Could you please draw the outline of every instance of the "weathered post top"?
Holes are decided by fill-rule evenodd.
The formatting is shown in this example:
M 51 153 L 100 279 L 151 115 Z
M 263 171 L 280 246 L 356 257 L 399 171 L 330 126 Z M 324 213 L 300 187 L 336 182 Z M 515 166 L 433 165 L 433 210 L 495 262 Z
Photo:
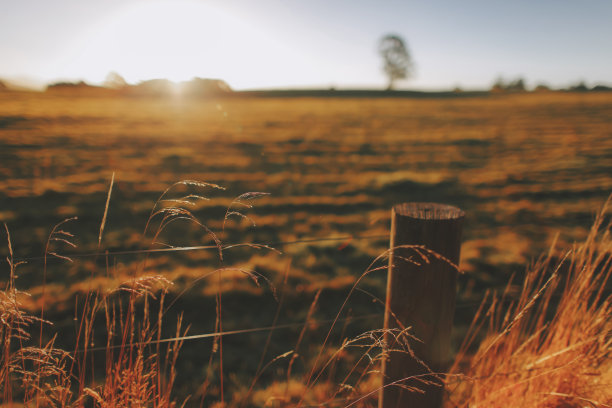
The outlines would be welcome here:
M 436 203 L 424 202 L 411 202 L 395 205 L 393 208 L 396 214 L 405 217 L 422 220 L 453 220 L 465 217 L 465 214 L 462 210 L 454 206 Z

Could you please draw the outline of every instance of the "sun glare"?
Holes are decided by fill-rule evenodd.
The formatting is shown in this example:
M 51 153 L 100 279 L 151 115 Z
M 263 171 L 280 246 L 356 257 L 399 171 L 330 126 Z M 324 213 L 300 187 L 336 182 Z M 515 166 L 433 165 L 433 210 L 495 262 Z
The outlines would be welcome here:
M 81 45 L 77 56 L 65 66 L 64 75 L 86 76 L 100 82 L 110 70 L 116 71 L 131 82 L 157 78 L 165 78 L 175 81 L 188 80 L 195 77 L 222 78 L 233 84 L 245 85 L 252 79 L 258 78 L 253 82 L 261 82 L 266 76 L 275 75 L 272 68 L 283 69 L 278 65 L 286 62 L 291 50 L 252 22 L 201 2 L 186 0 L 140 2 L 124 7 L 119 13 L 92 30 L 91 34 Z M 282 57 L 284 61 L 275 61 Z

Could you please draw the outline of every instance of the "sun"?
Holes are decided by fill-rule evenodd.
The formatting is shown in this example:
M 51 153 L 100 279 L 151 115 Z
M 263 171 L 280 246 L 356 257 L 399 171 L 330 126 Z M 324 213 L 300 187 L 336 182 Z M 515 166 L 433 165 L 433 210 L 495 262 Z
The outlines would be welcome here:
M 102 79 L 111 71 L 116 71 L 130 82 L 156 78 L 164 78 L 176 81 L 188 80 L 194 77 L 220 78 L 233 82 L 243 83 L 274 74 L 271 69 L 276 63 L 274 59 L 291 54 L 291 50 L 276 37 L 264 31 L 252 21 L 199 1 L 185 0 L 171 0 L 152 1 L 133 2 L 122 8 L 111 18 L 96 26 L 81 44 L 79 52 L 66 66 L 66 72 L 90 78 Z

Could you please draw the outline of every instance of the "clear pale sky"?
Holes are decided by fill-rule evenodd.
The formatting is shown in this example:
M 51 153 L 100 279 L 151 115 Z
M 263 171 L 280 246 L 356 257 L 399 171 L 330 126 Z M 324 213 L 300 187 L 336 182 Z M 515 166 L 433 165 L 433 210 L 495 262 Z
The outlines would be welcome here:
M 27 78 L 44 82 L 82 79 L 92 83 L 101 83 L 110 71 L 116 71 L 131 83 L 154 78 L 167 78 L 177 81 L 199 77 L 224 79 L 235 89 L 299 87 L 382 88 L 386 83 L 377 49 L 378 40 L 385 34 L 394 33 L 405 38 L 416 67 L 413 77 L 398 84 L 402 89 L 488 88 L 499 76 L 510 80 L 522 76 L 530 87 L 543 82 L 554 87 L 565 87 L 584 80 L 588 85 L 601 84 L 612 85 L 612 0 L 434 0 L 430 1 L 366 0 L 0 0 L 0 78 L 19 79 Z

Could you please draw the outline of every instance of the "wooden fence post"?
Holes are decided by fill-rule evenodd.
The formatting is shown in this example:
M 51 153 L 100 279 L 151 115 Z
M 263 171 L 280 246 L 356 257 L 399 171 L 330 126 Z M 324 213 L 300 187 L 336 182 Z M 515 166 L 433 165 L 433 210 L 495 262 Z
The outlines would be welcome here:
M 410 327 L 409 334 L 418 338 L 421 342 L 410 339 L 409 344 L 414 356 L 405 352 L 391 351 L 383 363 L 383 387 L 380 393 L 379 408 L 413 407 L 426 408 L 441 408 L 443 396 L 442 378 L 429 373 L 443 373 L 448 369 L 450 361 L 450 339 L 455 305 L 457 270 L 449 261 L 455 265 L 459 263 L 461 234 L 464 212 L 453 206 L 431 203 L 406 203 L 392 207 L 391 252 L 389 263 L 384 324 L 385 329 L 402 329 Z M 391 349 L 399 350 L 403 347 L 390 332 L 384 335 L 386 342 Z M 428 248 L 423 250 L 406 247 L 416 245 Z M 407 387 L 419 388 L 422 392 L 410 391 Z

